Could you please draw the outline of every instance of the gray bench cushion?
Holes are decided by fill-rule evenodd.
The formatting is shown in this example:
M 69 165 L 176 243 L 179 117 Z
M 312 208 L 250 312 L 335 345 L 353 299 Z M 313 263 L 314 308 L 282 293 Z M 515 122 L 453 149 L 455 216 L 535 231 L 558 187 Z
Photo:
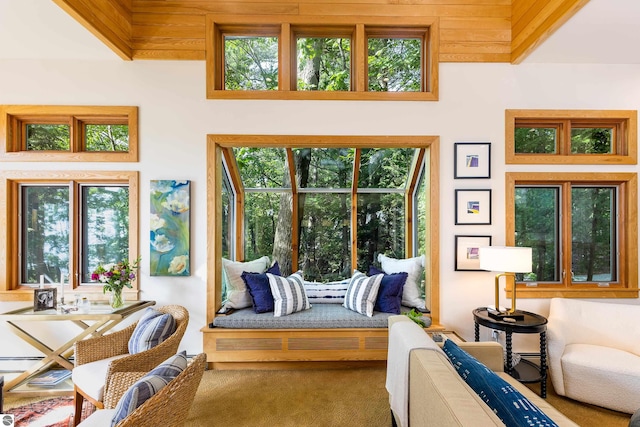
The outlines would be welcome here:
M 310 309 L 280 317 L 274 317 L 272 312 L 255 314 L 251 308 L 237 310 L 228 315 L 216 317 L 213 322 L 213 327 L 243 329 L 323 329 L 346 328 L 387 328 L 388 317 L 395 314 L 375 312 L 371 318 L 345 308 L 339 304 L 316 304 Z M 411 308 L 402 307 L 402 314 Z M 425 317 L 425 321 L 430 324 L 430 317 Z

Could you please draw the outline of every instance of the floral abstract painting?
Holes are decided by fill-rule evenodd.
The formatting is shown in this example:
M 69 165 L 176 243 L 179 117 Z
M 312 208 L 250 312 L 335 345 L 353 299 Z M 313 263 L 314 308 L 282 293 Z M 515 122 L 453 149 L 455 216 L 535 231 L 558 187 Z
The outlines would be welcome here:
M 190 276 L 190 181 L 162 180 L 151 180 L 150 189 L 150 276 Z

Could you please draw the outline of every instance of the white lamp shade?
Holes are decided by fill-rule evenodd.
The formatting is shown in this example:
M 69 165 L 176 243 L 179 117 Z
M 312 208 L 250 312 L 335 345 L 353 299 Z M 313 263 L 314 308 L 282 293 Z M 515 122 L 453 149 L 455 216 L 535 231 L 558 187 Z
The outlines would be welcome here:
M 479 253 L 480 269 L 490 271 L 499 272 L 522 273 L 528 273 L 532 271 L 532 248 L 525 247 L 491 246 L 489 247 L 479 247 Z

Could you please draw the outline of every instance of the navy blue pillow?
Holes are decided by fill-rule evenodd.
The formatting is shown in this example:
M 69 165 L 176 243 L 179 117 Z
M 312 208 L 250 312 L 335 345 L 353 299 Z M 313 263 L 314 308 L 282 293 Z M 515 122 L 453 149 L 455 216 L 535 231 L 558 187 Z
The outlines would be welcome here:
M 274 261 L 274 264 L 270 267 L 269 267 L 265 273 L 269 273 L 275 275 L 281 276 L 281 271 L 280 273 L 279 265 L 277 261 Z
M 505 425 L 515 427 L 546 426 L 558 426 L 536 406 L 511 385 L 472 356 L 463 350 L 451 340 L 446 340 L 443 349 L 457 372 L 487 405 L 492 409 Z
M 378 274 L 384 274 L 380 286 L 373 311 L 397 314 L 401 314 L 401 305 L 403 292 L 403 288 L 408 276 L 407 272 L 387 274 L 373 266 L 370 266 L 368 275 L 371 276 Z
M 251 296 L 253 303 L 253 309 L 255 313 L 274 312 L 274 299 L 270 287 L 269 281 L 266 273 L 280 276 L 281 275 L 278 263 L 276 261 L 273 266 L 268 269 L 265 273 L 257 273 L 243 272 L 241 276 L 247 287 Z

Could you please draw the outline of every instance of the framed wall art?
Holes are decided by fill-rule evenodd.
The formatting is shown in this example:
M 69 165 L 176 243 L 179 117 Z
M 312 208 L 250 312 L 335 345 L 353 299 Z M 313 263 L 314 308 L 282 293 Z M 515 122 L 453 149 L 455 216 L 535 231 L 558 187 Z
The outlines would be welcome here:
M 490 172 L 491 160 L 490 155 L 491 143 L 481 143 L 462 142 L 454 144 L 454 179 L 490 178 Z
M 491 225 L 491 189 L 474 190 L 458 189 L 455 192 L 455 225 Z
M 150 276 L 190 276 L 190 181 L 166 180 L 152 180 L 150 184 L 150 203 Z
M 481 236 L 455 235 L 455 271 L 480 271 L 479 256 L 479 248 L 482 247 L 491 246 L 491 236 Z

